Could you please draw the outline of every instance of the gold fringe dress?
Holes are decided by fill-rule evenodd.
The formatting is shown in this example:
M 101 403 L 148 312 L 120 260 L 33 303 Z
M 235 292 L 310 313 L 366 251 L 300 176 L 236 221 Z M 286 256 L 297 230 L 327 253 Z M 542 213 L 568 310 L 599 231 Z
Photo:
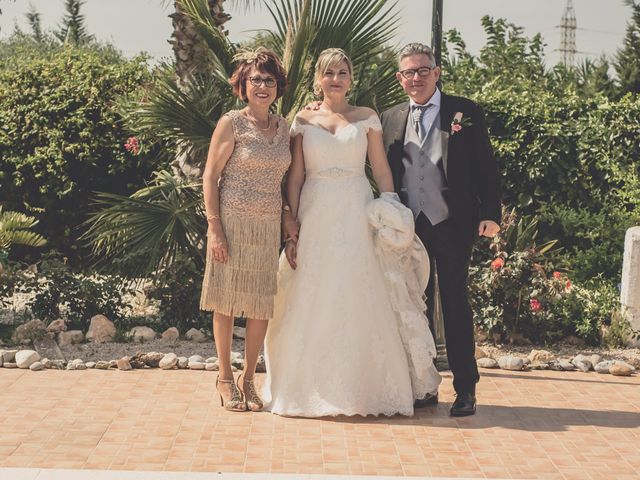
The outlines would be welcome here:
M 277 288 L 277 277 L 281 230 L 281 212 L 282 206 L 281 183 L 291 161 L 287 123 L 284 118 L 275 115 L 278 124 L 275 136 L 271 142 L 248 118 L 235 110 L 225 114 L 232 119 L 235 139 L 234 150 L 223 171 L 219 185 L 221 222 L 227 239 L 229 256 L 227 264 L 214 262 L 212 254 L 208 251 L 200 303 L 200 309 L 230 315 L 261 319 L 272 319 L 274 300 Z

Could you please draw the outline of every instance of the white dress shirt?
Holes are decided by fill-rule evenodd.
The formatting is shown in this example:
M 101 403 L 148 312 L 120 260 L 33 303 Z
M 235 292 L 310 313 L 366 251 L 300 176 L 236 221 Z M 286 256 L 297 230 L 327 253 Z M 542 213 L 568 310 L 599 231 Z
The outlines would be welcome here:
M 425 105 L 433 105 L 432 107 L 428 108 L 425 112 L 422 117 L 422 122 L 424 129 L 426 135 L 428 135 L 431 127 L 436 118 L 440 111 L 441 99 L 441 93 L 437 87 L 435 92 Z M 410 106 L 412 109 L 414 105 L 418 105 L 414 100 L 410 99 Z

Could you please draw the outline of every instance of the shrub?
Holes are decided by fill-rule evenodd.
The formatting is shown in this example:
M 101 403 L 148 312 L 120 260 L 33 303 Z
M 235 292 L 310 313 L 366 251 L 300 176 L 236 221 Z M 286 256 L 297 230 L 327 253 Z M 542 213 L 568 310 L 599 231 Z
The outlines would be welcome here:
M 113 105 L 116 97 L 141 89 L 150 78 L 145 57 L 138 57 L 130 61 L 115 55 L 112 50 L 97 48 L 66 48 L 26 43 L 16 50 L 17 54 L 28 50 L 31 54 L 7 59 L 5 67 L 0 69 L 0 200 L 6 208 L 21 211 L 27 208 L 40 222 L 38 231 L 46 233 L 52 247 L 62 252 L 74 262 L 80 254 L 78 225 L 85 219 L 89 198 L 97 191 L 126 194 L 141 186 L 155 166 L 143 146 L 141 152 L 126 151 L 125 144 L 129 135 L 120 125 L 120 118 Z
M 7 309 L 9 299 L 16 294 L 21 294 L 25 299 L 25 306 L 29 316 L 47 322 L 60 318 L 67 318 L 71 327 L 87 331 L 90 318 L 97 314 L 103 314 L 115 322 L 126 317 L 127 307 L 123 299 L 126 294 L 132 293 L 133 289 L 127 286 L 118 276 L 91 276 L 73 273 L 65 258 L 55 254 L 49 254 L 37 264 L 24 268 L 16 264 L 11 264 L 11 270 L 5 273 L 0 288 L 0 304 Z

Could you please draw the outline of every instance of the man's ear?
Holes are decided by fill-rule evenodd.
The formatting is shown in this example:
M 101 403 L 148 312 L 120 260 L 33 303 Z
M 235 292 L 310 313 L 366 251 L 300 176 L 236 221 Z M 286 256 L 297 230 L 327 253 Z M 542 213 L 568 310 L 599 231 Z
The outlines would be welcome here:
M 435 76 L 436 76 L 436 80 L 437 82 L 440 78 L 441 74 L 441 68 L 442 67 L 438 66 L 434 68 Z
M 398 72 L 397 71 L 395 75 L 397 80 L 397 81 L 401 83 L 402 81 L 402 75 Z

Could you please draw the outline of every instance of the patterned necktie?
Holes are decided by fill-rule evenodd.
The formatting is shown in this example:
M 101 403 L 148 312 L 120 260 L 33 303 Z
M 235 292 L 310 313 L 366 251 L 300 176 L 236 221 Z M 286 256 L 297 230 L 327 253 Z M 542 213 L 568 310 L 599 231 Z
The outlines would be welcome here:
M 427 110 L 433 106 L 433 104 L 429 104 L 425 105 L 412 105 L 412 115 L 415 122 L 415 129 L 421 142 L 424 139 L 427 133 L 424 126 L 422 121 L 424 114 Z

